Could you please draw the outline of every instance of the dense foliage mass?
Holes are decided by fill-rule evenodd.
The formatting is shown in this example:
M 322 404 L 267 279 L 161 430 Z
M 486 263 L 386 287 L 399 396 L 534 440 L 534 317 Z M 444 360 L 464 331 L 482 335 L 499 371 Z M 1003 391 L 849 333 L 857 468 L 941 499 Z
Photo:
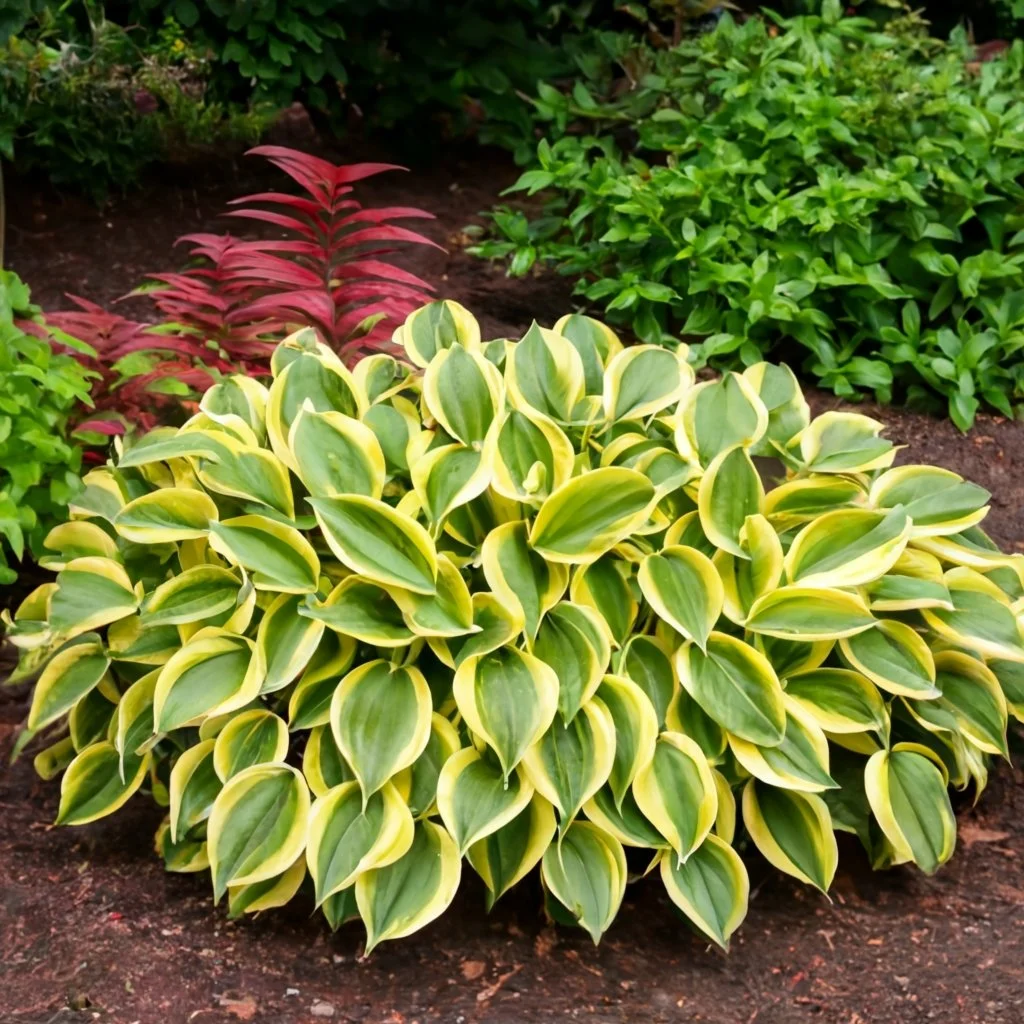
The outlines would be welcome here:
M 39 309 L 30 302 L 29 290 L 13 272 L 0 270 L 0 584 L 10 584 L 16 577 L 16 569 L 9 564 L 11 555 L 18 562 L 27 554 L 37 556 L 43 553 L 43 540 L 66 515 L 67 504 L 80 487 L 81 447 L 70 435 L 76 408 L 90 404 L 90 374 L 70 355 L 55 350 L 51 342 L 26 332 L 25 327 L 39 317 Z
M 910 862 L 931 873 L 953 854 L 956 827 L 946 786 L 983 788 L 989 755 L 1006 755 L 1007 714 L 1024 715 L 1023 555 L 1004 556 L 980 529 L 989 494 L 945 469 L 892 463 L 897 452 L 871 418 L 833 411 L 813 419 L 789 369 L 764 362 L 698 385 L 682 348 L 624 347 L 605 325 L 576 314 L 516 341 L 482 342 L 476 320 L 455 302 L 436 302 L 413 313 L 395 335 L 405 361 L 375 353 L 349 369 L 307 329 L 290 336 L 274 353 L 270 389 L 243 375 L 209 389 L 192 420 L 119 446 L 117 461 L 90 471 L 68 521 L 46 539 L 57 578 L 30 595 L 7 624 L 22 654 L 19 676 L 41 670 L 21 744 L 45 741 L 35 765 L 46 778 L 63 772 L 58 822 L 78 826 L 110 814 L 141 790 L 168 810 L 155 842 L 170 871 L 210 872 L 214 894 L 236 914 L 282 905 L 305 884 L 333 926 L 361 916 L 369 947 L 423 927 L 451 903 L 466 858 L 494 901 L 538 865 L 552 915 L 600 937 L 612 922 L 632 873 L 657 870 L 672 900 L 699 931 L 724 946 L 746 912 L 748 881 L 740 851 L 756 848 L 777 868 L 826 892 L 837 865 L 836 829 L 857 833 L 877 867 Z
M 78 29 L 69 18 L 68 3 L 40 5 L 39 18 L 0 20 L 0 153 L 23 171 L 46 174 L 56 185 L 73 187 L 101 201 L 110 191 L 135 184 L 144 170 L 153 164 L 232 156 L 255 143 L 276 114 L 272 106 L 220 102 L 209 94 L 212 64 L 171 24 L 138 41 L 124 29 L 101 18 Z M 24 37 L 10 34 L 25 30 Z
M 882 33 L 870 19 L 845 16 L 838 0 L 825 0 L 822 14 L 786 20 L 767 16 L 739 23 L 726 15 L 715 30 L 664 49 L 625 44 L 612 51 L 602 71 L 565 92 L 544 85 L 536 105 L 550 135 L 515 188 L 551 196 L 540 218 L 503 208 L 493 217 L 498 236 L 474 249 L 480 255 L 510 259 L 511 273 L 525 273 L 539 259 L 578 279 L 577 293 L 653 344 L 679 333 L 698 339 L 699 358 L 721 368 L 751 365 L 770 353 L 794 354 L 806 373 L 845 398 L 867 391 L 886 403 L 896 395 L 924 405 L 940 396 L 956 424 L 965 430 L 985 405 L 1009 417 L 1024 393 L 1024 190 L 1024 42 L 991 62 L 973 63 L 972 47 L 929 39 L 914 16 L 891 22 Z

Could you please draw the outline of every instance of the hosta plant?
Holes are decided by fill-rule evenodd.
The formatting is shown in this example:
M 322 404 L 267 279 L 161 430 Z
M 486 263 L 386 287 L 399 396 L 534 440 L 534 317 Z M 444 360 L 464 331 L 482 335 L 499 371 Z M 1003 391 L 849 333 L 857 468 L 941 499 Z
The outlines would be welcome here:
M 872 418 L 833 410 L 813 420 L 790 370 L 766 363 L 697 384 L 683 348 L 624 347 L 605 325 L 574 314 L 518 340 L 482 342 L 476 320 L 455 302 L 436 302 L 413 313 L 395 334 L 405 359 L 375 354 L 349 369 L 307 329 L 276 349 L 270 388 L 241 376 L 215 385 L 187 424 L 120 445 L 117 461 L 90 473 L 70 519 L 48 538 L 56 580 L 37 589 L 7 622 L 26 672 L 40 670 L 22 743 L 39 740 L 36 766 L 46 778 L 63 772 L 58 823 L 81 826 L 113 812 L 141 790 L 167 810 L 155 843 L 169 870 L 210 873 L 214 897 L 236 914 L 278 906 L 305 888 L 333 926 L 361 916 L 369 948 L 418 929 L 445 911 L 467 866 L 484 880 L 489 905 L 538 867 L 551 915 L 600 937 L 617 914 L 627 880 L 653 873 L 698 932 L 725 946 L 747 909 L 747 859 L 757 851 L 777 868 L 825 892 L 837 867 L 836 830 L 857 833 L 877 867 L 911 862 L 932 873 L 953 854 L 956 827 L 947 788 L 982 790 L 990 755 L 1007 755 L 1007 715 L 1024 715 L 1023 556 L 1004 556 L 980 529 L 989 494 L 943 468 L 893 464 L 897 452 Z

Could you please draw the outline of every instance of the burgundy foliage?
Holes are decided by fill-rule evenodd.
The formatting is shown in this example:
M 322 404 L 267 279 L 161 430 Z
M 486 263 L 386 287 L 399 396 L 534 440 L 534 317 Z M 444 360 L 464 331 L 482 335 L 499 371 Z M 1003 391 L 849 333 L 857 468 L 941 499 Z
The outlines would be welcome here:
M 280 146 L 259 146 L 249 152 L 267 158 L 300 185 L 303 195 L 269 191 L 235 199 L 227 215 L 261 225 L 266 236 L 254 240 L 209 233 L 188 234 L 178 241 L 191 244 L 192 266 L 180 272 L 151 274 L 155 286 L 145 288 L 160 316 L 156 325 L 133 321 L 76 297 L 77 310 L 49 315 L 48 324 L 93 346 L 97 360 L 75 355 L 102 375 L 93 392 L 96 408 L 79 427 L 120 433 L 124 423 L 147 429 L 166 418 L 168 401 L 182 404 L 174 382 L 201 393 L 222 373 L 243 372 L 256 376 L 269 374 L 269 356 L 283 335 L 304 325 L 312 328 L 347 361 L 389 346 L 392 333 L 411 311 L 432 300 L 432 285 L 388 261 L 406 243 L 442 248 L 425 236 L 393 222 L 408 219 L 434 219 L 430 213 L 413 207 L 364 208 L 353 196 L 355 183 L 399 166 L 379 163 L 342 165 Z M 126 375 L 116 362 L 137 352 L 151 355 L 145 372 Z

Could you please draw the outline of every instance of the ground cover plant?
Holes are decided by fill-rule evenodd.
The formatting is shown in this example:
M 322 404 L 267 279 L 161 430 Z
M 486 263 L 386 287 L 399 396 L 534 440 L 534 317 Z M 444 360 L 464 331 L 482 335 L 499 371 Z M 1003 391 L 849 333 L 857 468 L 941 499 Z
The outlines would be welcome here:
M 67 504 L 80 487 L 79 477 L 82 460 L 82 445 L 71 436 L 76 409 L 90 404 L 91 375 L 70 355 L 57 351 L 49 341 L 24 330 L 25 322 L 39 319 L 39 309 L 31 303 L 28 287 L 11 271 L 0 270 L 0 584 L 11 584 L 17 576 L 16 566 L 26 555 L 37 556 L 43 553 L 43 541 L 53 528 L 66 517 Z
M 431 214 L 414 207 L 365 207 L 354 197 L 355 183 L 399 167 L 380 163 L 338 164 L 282 146 L 261 146 L 249 152 L 268 160 L 300 185 L 302 195 L 271 190 L 235 199 L 227 216 L 258 225 L 264 236 L 254 238 L 212 233 L 189 234 L 179 241 L 191 244 L 191 263 L 181 272 L 155 273 L 139 291 L 152 298 L 156 310 L 155 323 L 137 321 L 78 298 L 76 310 L 49 314 L 46 324 L 89 345 L 92 354 L 82 360 L 98 377 L 91 408 L 82 429 L 120 434 L 128 427 L 147 429 L 175 417 L 175 407 L 187 409 L 223 375 L 240 371 L 258 377 L 269 377 L 271 355 L 279 341 L 296 326 L 312 326 L 346 360 L 388 345 L 391 334 L 410 311 L 428 301 L 434 289 L 427 282 L 391 262 L 391 256 L 409 243 L 439 247 L 432 240 L 393 221 L 432 218 Z
M 16 678 L 40 671 L 20 745 L 42 746 L 34 763 L 44 778 L 61 774 L 60 824 L 95 822 L 142 791 L 168 810 L 155 842 L 170 871 L 210 872 L 214 894 L 236 915 L 281 905 L 305 887 L 333 926 L 362 917 L 369 947 L 419 929 L 446 909 L 468 861 L 494 901 L 539 865 L 551 915 L 600 937 L 616 915 L 628 879 L 655 871 L 687 920 L 724 946 L 747 910 L 746 855 L 756 849 L 779 869 L 826 892 L 837 866 L 836 829 L 857 833 L 876 867 L 912 862 L 933 873 L 954 853 L 956 825 L 946 787 L 983 789 L 989 756 L 1006 756 L 1007 717 L 1024 715 L 1023 555 L 1004 556 L 981 530 L 989 494 L 945 469 L 893 464 L 897 451 L 870 417 L 832 411 L 813 419 L 790 370 L 767 362 L 697 384 L 684 348 L 624 347 L 608 327 L 576 314 L 516 341 L 483 342 L 473 316 L 451 301 L 416 310 L 395 334 L 404 358 L 371 354 L 349 369 L 306 328 L 276 349 L 270 388 L 242 375 L 210 388 L 190 422 L 124 442 L 109 465 L 90 471 L 68 521 L 46 539 L 56 577 L 29 596 L 6 624 L 23 657 Z
M 541 217 L 504 207 L 494 214 L 495 235 L 472 250 L 483 257 L 507 259 L 514 275 L 545 262 L 578 279 L 577 294 L 652 344 L 681 334 L 693 342 L 699 363 L 737 369 L 774 354 L 789 358 L 809 377 L 848 399 L 862 393 L 945 409 L 962 430 L 984 406 L 1011 417 L 1024 391 L 1024 295 L 1021 173 L 1024 45 L 1020 40 L 997 59 L 979 63 L 962 33 L 948 45 L 931 38 L 912 14 L 879 26 L 871 19 L 847 16 L 838 0 L 826 0 L 819 13 L 785 20 L 769 13 L 739 21 L 726 14 L 714 31 L 660 49 L 621 35 L 605 49 L 608 59 L 566 91 L 543 85 L 535 105 L 547 137 L 514 189 L 549 197 Z

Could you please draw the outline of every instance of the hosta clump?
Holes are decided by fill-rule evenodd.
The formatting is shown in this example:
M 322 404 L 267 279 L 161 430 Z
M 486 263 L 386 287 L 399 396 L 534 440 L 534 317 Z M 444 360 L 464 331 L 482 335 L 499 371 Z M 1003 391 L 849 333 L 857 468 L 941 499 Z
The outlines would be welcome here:
M 682 348 L 626 347 L 601 323 L 573 314 L 513 341 L 482 342 L 476 321 L 456 303 L 437 302 L 415 312 L 395 334 L 408 362 L 377 353 L 349 370 L 307 330 L 277 348 L 269 390 L 244 376 L 217 384 L 183 428 L 156 430 L 86 477 L 86 489 L 48 541 L 57 578 L 31 595 L 8 624 L 28 670 L 41 667 L 28 722 L 29 736 L 50 734 L 36 765 L 45 776 L 63 772 L 58 822 L 81 825 L 110 813 L 143 788 L 168 811 L 155 841 L 171 871 L 211 871 L 214 894 L 235 914 L 281 905 L 306 886 L 333 926 L 359 915 L 372 945 L 413 932 L 440 914 L 453 898 L 466 859 L 495 901 L 538 865 L 551 912 L 599 937 L 613 920 L 631 872 L 657 871 L 671 898 L 698 930 L 724 946 L 746 912 L 748 880 L 741 854 L 756 849 L 780 870 L 827 891 L 837 864 L 836 829 L 857 833 L 878 867 L 912 861 L 931 873 L 952 855 L 956 831 L 947 786 L 983 788 L 989 755 L 1006 755 L 1007 715 L 1024 713 L 1023 556 L 1004 556 L 979 528 L 989 494 L 942 468 L 892 465 L 896 451 L 869 417 L 832 411 L 813 420 L 790 370 L 765 363 L 698 385 Z

